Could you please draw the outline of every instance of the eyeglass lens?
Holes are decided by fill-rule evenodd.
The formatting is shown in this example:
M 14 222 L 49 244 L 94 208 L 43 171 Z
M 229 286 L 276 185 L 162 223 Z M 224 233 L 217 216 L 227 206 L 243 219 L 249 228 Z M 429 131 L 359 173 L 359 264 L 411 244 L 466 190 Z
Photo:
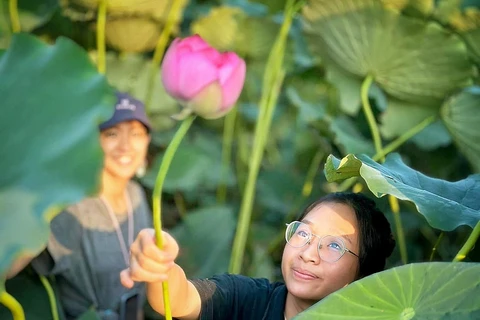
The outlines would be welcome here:
M 335 262 L 341 258 L 346 250 L 344 243 L 340 238 L 328 235 L 323 237 L 320 237 L 313 234 L 308 224 L 296 221 L 289 224 L 286 231 L 286 239 L 288 244 L 293 247 L 298 248 L 302 247 L 313 240 L 313 235 L 319 238 L 317 250 L 321 259 L 330 262 Z

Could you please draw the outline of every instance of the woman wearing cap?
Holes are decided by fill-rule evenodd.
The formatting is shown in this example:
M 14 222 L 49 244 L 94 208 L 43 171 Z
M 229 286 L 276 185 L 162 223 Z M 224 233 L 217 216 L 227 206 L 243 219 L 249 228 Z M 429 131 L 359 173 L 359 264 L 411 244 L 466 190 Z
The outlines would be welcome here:
M 100 191 L 96 196 L 85 199 L 69 207 L 54 218 L 51 223 L 51 234 L 46 250 L 32 261 L 33 268 L 42 275 L 55 275 L 59 297 L 67 319 L 75 319 L 89 309 L 94 308 L 102 319 L 119 319 L 120 313 L 125 313 L 124 307 L 127 301 L 135 309 L 141 309 L 144 286 L 138 283 L 131 289 L 127 289 L 121 285 L 118 273 L 129 265 L 129 248 L 140 229 L 152 226 L 150 210 L 143 191 L 137 183 L 131 180 L 144 164 L 150 139 L 150 125 L 141 102 L 123 93 L 117 93 L 117 101 L 113 115 L 110 119 L 100 125 L 100 144 L 104 154 L 104 164 L 100 177 Z M 18 272 L 18 268 L 10 273 L 10 277 Z M 138 312 L 131 309 L 127 312 Z

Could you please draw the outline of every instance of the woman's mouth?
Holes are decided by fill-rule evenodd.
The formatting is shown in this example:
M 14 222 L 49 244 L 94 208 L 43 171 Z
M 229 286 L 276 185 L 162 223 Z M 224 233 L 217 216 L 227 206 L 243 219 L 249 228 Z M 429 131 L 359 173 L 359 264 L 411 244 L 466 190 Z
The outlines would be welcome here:
M 127 156 L 120 156 L 122 157 L 118 158 L 118 162 L 123 165 L 127 165 L 131 163 L 133 159 L 131 158 L 133 157 Z
M 301 269 L 291 269 L 293 270 L 293 274 L 295 278 L 300 280 L 309 281 L 313 280 L 318 279 L 318 277 L 311 273 L 305 270 Z

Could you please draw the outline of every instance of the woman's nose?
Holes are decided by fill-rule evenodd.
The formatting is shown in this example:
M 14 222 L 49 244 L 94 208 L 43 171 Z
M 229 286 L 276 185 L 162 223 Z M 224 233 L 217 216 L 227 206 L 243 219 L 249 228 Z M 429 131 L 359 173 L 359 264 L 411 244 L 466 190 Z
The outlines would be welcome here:
M 119 146 L 121 150 L 129 150 L 131 146 L 131 140 L 129 136 L 127 135 L 122 135 L 121 139 L 120 140 Z
M 310 239 L 305 246 L 301 248 L 302 250 L 300 253 L 300 258 L 306 262 L 319 263 L 320 259 L 317 248 L 317 243 L 314 239 Z

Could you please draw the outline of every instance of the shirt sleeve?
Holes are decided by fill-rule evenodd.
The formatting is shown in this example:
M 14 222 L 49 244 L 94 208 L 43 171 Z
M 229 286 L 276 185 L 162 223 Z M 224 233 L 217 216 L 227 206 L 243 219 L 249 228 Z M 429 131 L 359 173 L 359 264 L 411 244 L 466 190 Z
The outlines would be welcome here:
M 80 223 L 70 211 L 66 210 L 60 213 L 51 221 L 50 226 L 51 230 L 46 250 L 44 251 L 32 261 L 32 266 L 39 274 L 46 275 L 52 275 L 60 273 L 70 268 L 75 253 L 79 252 L 81 245 L 82 231 L 82 227 Z
M 256 279 L 238 275 L 225 274 L 202 280 L 190 280 L 198 290 L 202 302 L 200 320 L 241 319 L 255 319 L 266 310 L 271 292 L 271 283 L 266 279 Z

